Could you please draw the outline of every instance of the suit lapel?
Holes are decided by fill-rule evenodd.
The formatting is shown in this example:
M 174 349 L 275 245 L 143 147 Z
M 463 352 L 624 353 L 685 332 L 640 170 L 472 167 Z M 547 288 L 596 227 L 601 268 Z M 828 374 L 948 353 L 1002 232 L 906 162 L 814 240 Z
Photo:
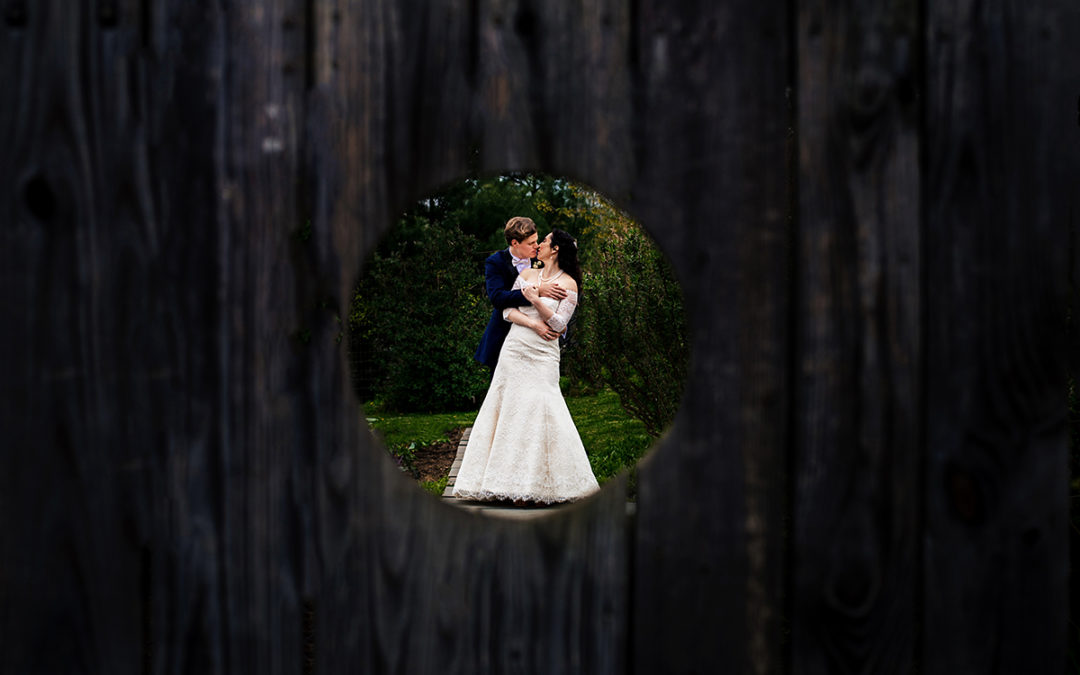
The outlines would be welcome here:
M 518 273 L 514 266 L 512 257 L 509 251 L 505 249 L 499 252 L 501 253 L 501 259 L 507 274 L 512 275 L 512 278 L 516 278 Z

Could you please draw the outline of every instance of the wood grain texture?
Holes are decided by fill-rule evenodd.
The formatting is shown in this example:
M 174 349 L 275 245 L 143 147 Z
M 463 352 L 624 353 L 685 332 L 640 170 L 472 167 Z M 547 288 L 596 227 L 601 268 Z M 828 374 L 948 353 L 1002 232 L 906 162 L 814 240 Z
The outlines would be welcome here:
M 486 169 L 539 168 L 586 182 L 617 199 L 625 199 L 635 174 L 633 125 L 634 34 L 634 3 L 617 0 L 553 3 L 530 0 L 480 0 L 478 6 L 474 71 L 478 96 L 473 113 L 481 162 Z
M 0 265 L 3 286 L 0 349 L 4 355 L 0 417 L 4 463 L 0 478 L 0 599 L 5 637 L 0 657 L 1 672 L 108 672 L 113 664 L 139 666 L 150 521 L 145 509 L 150 490 L 147 449 L 163 438 L 139 400 L 162 406 L 169 373 L 164 335 L 155 330 L 155 284 L 140 282 L 160 249 L 145 172 L 148 150 L 145 135 L 138 133 L 142 119 L 138 33 L 118 28 L 118 11 L 126 22 L 133 4 L 116 2 L 111 16 L 84 7 L 44 2 L 7 4 L 0 31 L 0 78 L 7 93 L 0 117 L 5 148 L 0 155 L 0 179 L 3 183 Z
M 142 84 L 148 159 L 142 168 L 152 201 L 151 229 L 156 247 L 146 266 L 128 281 L 133 288 L 146 283 L 154 290 L 147 304 L 131 317 L 117 317 L 122 321 L 149 321 L 151 334 L 164 339 L 159 356 L 163 363 L 161 389 L 124 402 L 130 415 L 143 419 L 156 433 L 138 444 L 148 457 L 146 508 L 151 517 L 146 556 L 141 671 L 227 673 L 230 625 L 229 604 L 223 591 L 224 508 L 237 486 L 224 478 L 227 373 L 223 372 L 225 335 L 221 331 L 221 233 L 228 227 L 220 201 L 223 167 L 224 70 L 226 61 L 223 13 L 176 3 L 144 4 L 141 24 L 125 20 L 117 28 L 132 32 L 140 24 Z M 134 665 L 120 660 L 102 671 L 134 672 Z M 113 232 L 110 239 L 123 247 L 123 233 Z M 138 353 L 142 345 L 130 345 L 131 352 Z
M 1080 10 L 1065 0 L 1020 7 L 1011 2 L 889 3 L 468 0 L 257 0 L 241 3 L 134 0 L 0 2 L 0 79 L 12 95 L 0 110 L 0 333 L 3 457 L 0 485 L 0 672 L 176 673 L 795 672 L 1061 672 L 1066 595 L 1064 381 L 1070 352 L 1063 323 L 1076 270 L 1077 95 Z M 624 482 L 551 519 L 503 523 L 444 507 L 401 477 L 367 429 L 351 390 L 341 325 L 363 260 L 403 208 L 456 177 L 504 170 L 547 170 L 589 183 L 629 209 L 674 261 L 691 313 L 693 352 L 683 410 L 639 475 L 637 517 L 627 517 Z
M 297 391 L 288 380 L 297 362 L 294 281 L 288 274 L 290 236 L 296 227 L 297 106 L 287 60 L 301 52 L 290 40 L 287 15 L 301 4 L 261 3 L 235 15 L 182 3 L 102 2 L 91 10 L 41 2 L 27 9 L 27 23 L 5 36 L 23 41 L 23 66 L 9 78 L 27 93 L 7 138 L 26 138 L 26 148 L 4 167 L 10 183 L 27 186 L 10 201 L 17 228 L 7 229 L 16 302 L 30 316 L 8 324 L 27 331 L 5 346 L 26 364 L 11 390 L 35 392 L 9 426 L 25 443 L 19 455 L 34 463 L 5 475 L 5 523 L 27 550 L 4 558 L 12 588 L 21 588 L 6 617 L 27 637 L 3 652 L 13 672 L 279 672 L 299 667 L 301 628 L 294 570 L 305 549 L 293 510 L 297 435 Z M 36 538 L 17 528 L 34 528 L 49 534 Z M 45 257 L 29 255 L 39 241 Z M 57 354 L 33 351 L 35 343 Z
M 928 673 L 1063 672 L 1066 613 L 1067 544 L 1065 391 L 1068 357 L 1064 322 L 1069 276 L 1077 261 L 1068 261 L 1070 232 L 1076 233 L 1075 180 L 1080 175 L 1076 112 L 1080 11 L 1073 2 L 1021 7 L 1009 1 L 932 6 L 927 17 L 927 281 L 928 435 L 925 628 L 924 659 Z
M 315 671 L 400 672 L 625 672 L 629 597 L 629 535 L 625 512 L 625 485 L 613 485 L 600 498 L 563 517 L 534 523 L 499 522 L 458 512 L 436 503 L 404 480 L 369 435 L 362 433 L 352 448 L 327 444 L 316 488 L 323 495 L 316 525 L 322 569 L 315 597 Z M 316 167 L 315 244 L 317 269 L 338 272 L 342 291 L 353 288 L 360 264 L 399 209 L 450 179 L 472 172 L 544 167 L 521 163 L 539 139 L 520 121 L 512 139 L 498 139 L 509 158 L 479 152 L 488 125 L 477 122 L 501 113 L 485 95 L 483 68 L 501 67 L 500 50 L 523 50 L 517 24 L 496 18 L 500 12 L 533 12 L 531 20 L 546 21 L 547 6 L 505 8 L 497 3 L 370 3 L 329 8 L 330 21 L 320 21 L 320 42 L 335 45 L 322 56 L 332 65 L 318 72 L 310 129 L 328 128 L 324 141 L 312 131 Z M 552 144 L 572 163 L 582 163 L 594 152 L 585 127 Z M 509 72 L 523 87 L 543 89 L 528 72 Z M 343 391 L 348 392 L 347 370 L 332 371 Z M 364 424 L 355 414 L 347 424 Z M 593 59 L 612 58 L 601 51 Z
M 683 283 L 692 336 L 690 371 L 682 407 L 671 430 L 640 470 L 634 575 L 634 666 L 637 672 L 706 672 L 718 667 L 736 672 L 779 672 L 783 666 L 779 651 L 783 559 L 784 463 L 787 441 L 787 327 L 788 305 L 785 166 L 788 129 L 787 12 L 783 3 L 639 2 L 636 12 L 638 107 L 634 123 L 638 178 L 633 189 L 632 210 L 671 257 Z
M 307 222 L 302 165 L 305 115 L 304 102 L 306 62 L 305 4 L 297 0 L 269 0 L 230 7 L 223 18 L 228 34 L 222 80 L 221 154 L 217 186 L 222 220 L 216 246 L 219 307 L 216 330 L 222 342 L 218 349 L 223 413 L 218 461 L 222 472 L 220 579 L 226 634 L 234 637 L 222 645 L 227 672 L 295 673 L 303 661 L 301 639 L 301 596 L 306 547 L 310 537 L 300 507 L 310 492 L 300 480 L 317 421 L 306 413 L 307 391 L 301 376 L 314 340 L 329 340 L 323 327 L 333 315 L 333 296 L 320 296 L 319 280 L 297 279 L 296 249 L 304 244 Z
M 919 34 L 916 3 L 902 2 L 800 3 L 798 23 L 798 186 L 796 280 L 795 404 L 792 472 L 794 479 L 792 578 L 792 673 L 910 673 L 916 656 L 920 565 L 922 366 L 919 110 L 916 96 Z

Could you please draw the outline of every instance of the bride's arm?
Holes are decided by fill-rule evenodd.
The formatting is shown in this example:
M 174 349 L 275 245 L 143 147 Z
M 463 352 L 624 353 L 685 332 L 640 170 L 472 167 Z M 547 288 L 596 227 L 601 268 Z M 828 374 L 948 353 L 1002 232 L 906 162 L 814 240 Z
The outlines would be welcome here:
M 514 307 L 503 309 L 502 315 L 504 319 L 513 323 L 524 326 L 533 330 L 542 338 L 549 340 L 557 338 L 561 331 L 555 331 L 543 320 L 528 316 Z M 514 286 L 521 289 L 524 297 L 539 310 L 543 308 L 550 315 L 551 311 L 543 306 L 543 303 L 539 301 L 539 296 L 537 286 L 533 284 L 538 273 L 536 270 L 524 270 L 515 282 Z
M 566 297 L 560 301 L 556 308 L 552 309 L 540 300 L 535 287 L 523 289 L 523 294 L 530 302 L 537 311 L 543 321 L 560 333 L 565 330 L 576 308 L 578 299 L 576 283 L 570 280 L 569 287 L 566 291 Z
M 566 328 L 573 314 L 576 309 L 578 297 L 577 293 L 573 291 L 568 291 L 566 297 L 558 305 L 554 311 L 548 310 L 551 315 L 545 318 L 545 323 L 553 329 L 560 333 L 566 330 Z
M 556 331 L 543 321 L 536 319 L 527 316 L 516 308 L 509 308 L 503 311 L 504 319 L 513 323 L 524 326 L 533 330 L 541 337 L 547 340 L 551 340 L 559 337 L 559 331 Z

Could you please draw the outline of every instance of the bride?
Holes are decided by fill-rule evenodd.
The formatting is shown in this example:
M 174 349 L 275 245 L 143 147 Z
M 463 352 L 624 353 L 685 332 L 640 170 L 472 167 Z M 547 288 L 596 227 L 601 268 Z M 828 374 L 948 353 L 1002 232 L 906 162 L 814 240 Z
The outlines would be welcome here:
M 582 443 L 559 388 L 560 342 L 544 336 L 563 332 L 577 305 L 581 280 L 576 241 L 564 231 L 555 228 L 541 243 L 537 255 L 544 268 L 523 270 L 513 284 L 532 305 L 504 310 L 503 318 L 513 324 L 501 350 L 489 389 L 474 423 L 453 491 L 454 497 L 483 500 L 501 499 L 549 504 L 580 499 L 599 489 Z M 568 292 L 562 301 L 539 296 L 541 286 L 557 283 Z

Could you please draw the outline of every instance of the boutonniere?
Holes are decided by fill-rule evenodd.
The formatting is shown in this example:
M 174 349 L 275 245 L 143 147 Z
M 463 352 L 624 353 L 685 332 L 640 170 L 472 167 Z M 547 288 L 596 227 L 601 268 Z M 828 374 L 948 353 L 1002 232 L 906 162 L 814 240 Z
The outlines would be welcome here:
M 531 262 L 531 269 L 542 269 L 543 267 L 543 263 L 537 259 L 533 259 Z

